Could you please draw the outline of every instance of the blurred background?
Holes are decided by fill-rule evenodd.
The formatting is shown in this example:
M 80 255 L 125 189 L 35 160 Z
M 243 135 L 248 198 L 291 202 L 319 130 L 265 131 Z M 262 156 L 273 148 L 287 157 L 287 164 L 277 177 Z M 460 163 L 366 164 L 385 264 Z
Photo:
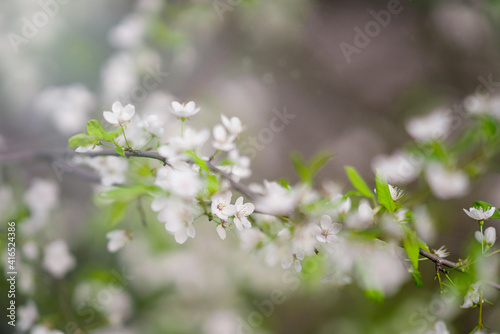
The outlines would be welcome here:
M 291 151 L 301 152 L 307 159 L 320 151 L 331 151 L 335 158 L 319 174 L 318 180 L 335 179 L 349 189 L 343 166 L 352 164 L 369 180 L 373 179 L 372 161 L 376 156 L 390 153 L 410 140 L 404 125 L 409 118 L 441 107 L 463 109 L 462 101 L 482 84 L 481 93 L 493 93 L 500 87 L 499 48 L 500 1 L 395 1 L 217 0 L 179 1 L 143 0 L 133 1 L 23 0 L 0 3 L 0 30 L 3 37 L 0 47 L 0 154 L 19 156 L 18 162 L 2 163 L 2 183 L 10 188 L 11 208 L 23 201 L 23 192 L 38 177 L 55 181 L 60 195 L 56 218 L 50 220 L 40 239 L 46 242 L 61 238 L 67 241 L 80 269 L 53 283 L 41 274 L 29 281 L 18 302 L 35 298 L 40 321 L 71 334 L 68 323 L 75 323 L 86 332 L 107 333 L 239 333 L 290 333 L 424 333 L 432 327 L 441 301 L 430 263 L 423 270 L 425 288 L 416 289 L 410 280 L 381 306 L 371 302 L 353 285 L 340 290 L 318 282 L 322 276 L 314 270 L 305 270 L 299 283 L 283 276 L 282 268 L 268 268 L 260 258 L 237 248 L 235 238 L 221 242 L 212 230 L 200 228 L 196 239 L 183 246 L 176 245 L 150 213 L 148 229 L 137 229 L 138 215 L 133 209 L 123 224 L 135 228 L 134 241 L 118 254 L 107 253 L 103 215 L 91 200 L 94 185 L 65 173 L 61 179 L 49 161 L 28 158 L 39 150 L 65 148 L 70 135 L 85 130 L 85 122 L 91 118 L 102 119 L 102 110 L 110 110 L 112 102 L 132 103 L 138 112 L 166 112 L 172 100 L 194 101 L 203 109 L 189 124 L 197 128 L 210 127 L 220 122 L 220 113 L 240 117 L 246 126 L 242 153 L 252 156 L 253 181 L 285 177 L 297 181 L 289 156 Z M 490 173 L 472 187 L 467 197 L 450 200 L 431 199 L 430 210 L 439 237 L 431 247 L 446 245 L 456 260 L 475 228 L 460 210 L 478 198 L 491 203 L 500 203 L 500 177 Z M 475 326 L 476 314 L 451 307 L 445 318 L 456 333 Z M 123 288 L 110 294 L 111 302 L 97 302 L 94 308 L 77 308 L 102 293 L 115 278 L 109 267 L 134 278 L 120 281 Z M 494 311 L 486 313 L 486 321 L 494 328 L 500 328 L 499 320 Z M 265 304 L 277 289 L 284 293 L 280 303 Z M 3 203 L 2 222 L 12 216 L 7 199 Z M 47 283 L 51 288 L 37 295 L 36 287 Z M 66 313 L 60 314 L 61 305 L 74 305 Z M 278 131 L 272 130 L 277 116 L 281 121 Z M 432 204 L 444 211 L 432 212 Z

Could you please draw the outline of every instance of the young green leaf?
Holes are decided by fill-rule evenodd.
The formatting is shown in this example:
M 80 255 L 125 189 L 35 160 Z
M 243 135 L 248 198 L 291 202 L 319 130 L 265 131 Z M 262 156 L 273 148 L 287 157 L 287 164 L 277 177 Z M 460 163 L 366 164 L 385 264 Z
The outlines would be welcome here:
M 396 206 L 392 198 L 387 181 L 384 175 L 378 170 L 375 177 L 377 199 L 380 204 L 385 207 L 388 212 L 394 213 Z
M 415 271 L 418 271 L 418 267 L 419 249 L 420 248 L 418 238 L 416 232 L 410 229 L 403 225 L 402 226 L 404 231 L 404 235 L 402 240 L 403 246 L 412 264 Z
M 69 138 L 68 142 L 69 148 L 73 149 L 78 147 L 79 146 L 86 146 L 95 145 L 99 143 L 99 139 L 97 137 L 88 135 L 83 133 L 78 133 Z
M 347 175 L 351 183 L 359 192 L 365 196 L 373 199 L 375 198 L 373 193 L 364 180 L 354 167 L 350 166 L 346 166 L 345 169 Z
M 123 148 L 121 146 L 117 145 L 115 148 L 115 152 L 116 152 L 123 157 L 125 157 L 125 154 Z
M 297 174 L 302 182 L 306 183 L 310 183 L 311 181 L 311 177 L 308 168 L 307 164 L 300 153 L 298 152 L 292 152 L 290 155 L 290 159 L 295 169 Z
M 91 119 L 87 124 L 87 131 L 89 135 L 94 136 L 100 139 L 107 133 L 106 129 L 103 126 L 100 121 L 99 121 L 95 119 Z

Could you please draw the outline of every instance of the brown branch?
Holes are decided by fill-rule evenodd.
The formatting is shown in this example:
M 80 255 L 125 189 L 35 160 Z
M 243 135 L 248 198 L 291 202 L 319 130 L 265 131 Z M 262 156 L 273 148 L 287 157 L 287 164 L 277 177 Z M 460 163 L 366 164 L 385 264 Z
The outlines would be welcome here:
M 436 255 L 426 251 L 420 248 L 419 251 L 420 255 L 421 255 L 429 259 L 435 263 L 438 268 L 442 265 L 455 269 L 460 267 L 461 266 L 457 263 L 447 260 Z M 500 290 L 500 284 L 495 282 L 489 281 L 490 282 L 486 282 L 486 284 L 498 290 Z M 440 270 L 442 270 L 441 267 Z
M 420 255 L 421 255 L 433 261 L 434 262 L 438 265 L 444 265 L 450 268 L 455 268 L 459 267 L 459 264 L 445 259 L 424 250 L 420 248 L 419 251 Z
M 31 151 L 1 154 L 0 155 L 0 163 L 12 161 L 24 161 L 36 158 L 42 158 L 56 161 L 58 159 L 62 157 L 67 157 L 81 155 L 90 157 L 105 156 L 120 156 L 116 151 L 106 150 L 98 152 L 88 152 L 78 153 L 71 150 L 45 150 L 43 151 Z M 221 177 L 229 181 L 233 188 L 250 199 L 255 199 L 257 196 L 248 187 L 241 183 L 234 180 L 230 174 L 223 171 L 214 165 L 210 161 L 206 163 L 210 170 L 221 175 Z M 160 161 L 166 165 L 171 166 L 167 159 L 161 156 L 159 153 L 155 152 L 139 150 L 135 150 L 131 148 L 124 148 L 125 157 L 135 157 L 155 159 Z M 79 173 L 73 171 L 74 175 Z

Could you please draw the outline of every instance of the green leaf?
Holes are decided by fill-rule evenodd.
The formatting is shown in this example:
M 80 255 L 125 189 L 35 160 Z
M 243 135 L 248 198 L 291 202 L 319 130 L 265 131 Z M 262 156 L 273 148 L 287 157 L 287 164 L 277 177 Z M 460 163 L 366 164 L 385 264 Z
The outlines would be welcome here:
M 115 152 L 116 152 L 123 157 L 125 157 L 125 154 L 123 148 L 121 146 L 117 145 L 115 148 Z
M 419 271 L 415 271 L 411 273 L 415 281 L 416 286 L 418 287 L 422 287 L 423 285 L 421 273 Z
M 383 291 L 375 289 L 368 289 L 364 291 L 367 298 L 374 302 L 378 304 L 381 304 L 384 300 L 384 295 Z
M 416 273 L 418 271 L 419 249 L 420 248 L 418 238 L 416 232 L 403 225 L 402 226 L 404 231 L 404 235 L 402 240 L 403 246 L 412 264 Z
M 378 170 L 375 177 L 377 199 L 380 204 L 385 207 L 388 212 L 394 213 L 396 206 L 392 198 L 387 181 L 384 175 Z
M 207 179 L 207 189 L 209 193 L 210 196 L 217 192 L 219 189 L 219 183 L 216 176 L 212 174 L 213 175 L 209 175 Z
M 312 177 L 314 177 L 324 166 L 327 163 L 333 158 L 332 154 L 328 152 L 320 152 L 314 156 L 309 163 L 309 171 Z
M 299 152 L 292 152 L 290 155 L 290 159 L 296 171 L 296 172 L 302 182 L 306 183 L 310 183 L 310 177 L 308 167 L 305 161 L 302 156 Z
M 368 186 L 364 180 L 354 167 L 350 166 L 346 166 L 345 171 L 351 183 L 359 192 L 365 196 L 373 199 L 375 198 L 373 192 Z
M 128 203 L 124 202 L 116 201 L 111 204 L 111 207 L 107 223 L 109 229 L 112 229 L 124 219 L 128 207 Z
M 94 136 L 100 139 L 104 136 L 105 136 L 107 132 L 106 130 L 101 123 L 101 122 L 95 119 L 91 119 L 87 124 L 87 131 L 89 135 Z
M 430 251 L 428 246 L 422 239 L 418 238 L 416 239 L 418 239 L 418 243 L 419 247 L 423 249 L 424 250 L 429 252 Z
M 191 159 L 196 165 L 200 166 L 200 168 L 206 172 L 209 172 L 209 168 L 207 162 L 199 157 L 195 152 L 191 151 L 187 151 L 186 153 L 191 157 Z
M 278 184 L 279 184 L 285 188 L 289 190 L 291 189 L 291 185 L 289 181 L 285 178 L 281 178 L 277 180 Z
M 116 137 L 120 136 L 123 132 L 124 131 L 120 128 L 113 131 L 108 132 L 103 136 L 101 140 L 111 142 L 113 142 Z
M 83 133 L 78 133 L 69 138 L 68 142 L 69 148 L 73 149 L 78 147 L 79 146 L 87 146 L 99 144 L 99 140 L 97 137 L 88 135 Z
M 155 190 L 156 188 L 155 186 L 145 185 L 133 185 L 135 186 L 123 187 L 118 187 L 108 191 L 100 193 L 99 196 L 105 199 L 111 199 L 120 202 L 131 202 L 137 199 L 138 197 L 146 195 Z

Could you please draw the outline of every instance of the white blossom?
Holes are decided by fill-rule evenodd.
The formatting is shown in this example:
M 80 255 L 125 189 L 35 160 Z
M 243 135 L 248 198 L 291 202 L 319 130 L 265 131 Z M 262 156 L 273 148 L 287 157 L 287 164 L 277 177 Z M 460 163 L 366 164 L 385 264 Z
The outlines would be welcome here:
M 44 256 L 43 260 L 42 265 L 50 274 L 56 278 L 63 278 L 67 272 L 75 267 L 76 262 L 74 258 L 69 251 L 68 246 L 64 240 L 56 240 L 44 247 Z
M 121 126 L 130 121 L 135 114 L 135 108 L 132 104 L 128 104 L 124 107 L 120 102 L 115 102 L 112 106 L 112 111 L 104 111 L 103 114 L 104 119 L 111 124 Z
M 212 145 L 215 149 L 223 151 L 230 151 L 234 149 L 235 145 L 234 141 L 235 137 L 231 135 L 228 134 L 226 130 L 221 124 L 217 125 L 213 128 L 213 134 L 214 140 L 212 143 Z
M 479 303 L 480 301 L 480 293 L 479 289 L 482 283 L 480 282 L 476 282 L 470 286 L 464 298 L 464 303 L 459 307 L 464 308 L 469 308 Z
M 109 32 L 108 37 L 110 43 L 116 47 L 123 48 L 131 48 L 140 45 L 143 39 L 144 35 L 146 31 L 146 24 L 143 18 L 136 14 L 131 14 L 122 19 L 120 23 L 116 26 Z
M 158 197 L 153 200 L 151 206 L 152 210 L 158 212 L 158 220 L 163 223 L 165 223 L 165 228 L 169 233 L 174 235 L 175 241 L 182 245 L 186 241 L 188 237 L 193 238 L 195 237 L 195 230 L 192 224 L 196 210 L 194 206 L 182 200 L 174 198 Z
M 243 198 L 241 195 L 236 201 L 234 205 L 228 210 L 231 214 L 234 210 L 234 217 L 233 221 L 236 227 L 239 231 L 243 231 L 243 227 L 247 228 L 251 228 L 251 224 L 247 217 L 252 214 L 255 208 L 254 204 L 248 203 L 243 204 Z
M 169 179 L 169 187 L 171 192 L 181 197 L 186 198 L 191 198 L 196 197 L 197 193 L 201 191 L 203 187 L 203 183 L 199 177 L 192 169 L 187 168 L 182 170 L 175 169 L 171 170 L 168 177 Z
M 416 159 L 408 154 L 401 151 L 397 151 L 390 155 L 377 155 L 371 162 L 372 169 L 375 173 L 379 170 L 387 177 L 388 182 L 398 184 L 406 184 L 416 179 L 422 168 L 422 159 Z
M 432 162 L 426 168 L 426 180 L 435 196 L 441 199 L 457 198 L 467 194 L 469 187 L 469 179 L 463 171 L 450 171 L 444 168 L 444 166 L 438 163 Z
M 284 269 L 288 269 L 292 267 L 293 266 L 296 272 L 301 272 L 302 270 L 301 262 L 300 261 L 304 260 L 305 256 L 303 252 L 297 251 L 292 251 L 292 253 L 289 257 L 282 261 L 282 268 Z
M 59 189 L 56 183 L 52 181 L 39 178 L 36 178 L 32 180 L 30 187 L 23 197 L 30 210 L 32 215 L 39 216 L 37 215 L 44 216 L 58 204 Z
M 337 207 L 336 208 L 336 212 L 341 215 L 346 215 L 349 211 L 351 208 L 352 202 L 349 196 L 346 199 L 339 203 Z
M 107 186 L 111 186 L 115 184 L 121 184 L 125 182 L 125 173 L 128 168 L 128 161 L 122 157 L 110 156 L 100 156 L 89 159 L 89 165 L 92 167 L 100 174 L 101 180 L 102 185 Z
M 218 217 L 223 220 L 227 220 L 229 216 L 234 215 L 236 207 L 230 204 L 232 195 L 231 191 L 225 191 L 227 192 L 217 193 L 211 196 L 211 201 L 212 201 L 211 205 L 211 209 L 212 213 Z
M 222 114 L 221 113 L 221 117 L 222 123 L 227 130 L 232 136 L 236 137 L 243 131 L 243 127 L 241 121 L 238 117 L 233 117 L 229 118 Z
M 293 211 L 298 201 L 298 197 L 296 192 L 287 189 L 280 185 L 276 182 L 270 182 L 266 180 L 264 182 L 263 196 L 259 197 L 256 201 L 255 205 L 258 210 L 267 214 L 282 215 L 288 214 Z
M 332 223 L 331 217 L 327 215 L 323 215 L 323 217 L 321 218 L 319 226 L 314 224 L 312 228 L 312 233 L 316 238 L 319 242 L 326 243 L 334 243 L 338 238 L 337 234 L 342 230 L 342 225 L 338 223 Z
M 115 252 L 124 247 L 127 242 L 131 240 L 131 236 L 130 232 L 123 230 L 114 230 L 112 231 L 111 231 L 106 234 L 106 238 L 108 239 L 107 248 L 109 252 Z
M 30 334 L 65 334 L 61 331 L 56 329 L 50 329 L 43 325 L 37 325 L 31 329 Z
M 191 101 L 186 104 L 182 104 L 176 101 L 175 101 L 173 102 L 172 103 L 172 107 L 168 110 L 170 110 L 170 112 L 179 117 L 186 118 L 196 115 L 201 109 L 200 108 L 196 108 L 195 102 Z
M 446 327 L 446 324 L 442 321 L 437 321 L 434 325 L 434 326 L 432 331 L 429 331 L 425 334 L 450 334 L 450 333 Z
M 471 218 L 475 220 L 480 221 L 488 220 L 495 212 L 496 208 L 492 207 L 486 210 L 483 208 L 477 208 L 471 207 L 469 210 L 463 209 L 466 214 Z
M 490 247 L 494 245 L 496 241 L 496 229 L 493 227 L 489 227 L 484 230 L 483 241 L 486 245 Z M 481 243 L 481 234 L 480 230 L 475 232 L 475 237 L 477 241 Z
M 144 119 L 139 122 L 138 126 L 142 128 L 151 135 L 154 136 L 158 137 L 162 137 L 164 133 L 163 122 L 159 117 L 158 115 L 152 114 L 150 115 L 149 115 Z
M 198 132 L 189 127 L 186 127 L 183 136 L 178 136 L 171 139 L 171 145 L 176 148 L 184 150 L 193 150 L 195 151 L 200 149 L 205 143 L 208 139 L 210 135 L 210 131 L 208 129 L 204 129 Z
M 400 189 L 397 187 L 393 186 L 389 184 L 390 185 L 388 185 L 391 197 L 393 201 L 397 201 L 404 196 L 404 191 Z
M 445 109 L 439 109 L 427 115 L 411 118 L 405 125 L 407 131 L 416 141 L 426 141 L 436 139 L 446 138 L 451 128 L 451 122 L 450 111 Z
M 35 303 L 31 300 L 24 305 L 20 306 L 17 312 L 18 318 L 16 323 L 20 331 L 26 331 L 31 328 L 39 316 L 37 307 Z
M 450 253 L 449 253 L 444 245 L 439 248 L 440 249 L 434 250 L 433 249 L 433 253 L 438 256 L 442 258 L 444 258 L 448 257 Z

